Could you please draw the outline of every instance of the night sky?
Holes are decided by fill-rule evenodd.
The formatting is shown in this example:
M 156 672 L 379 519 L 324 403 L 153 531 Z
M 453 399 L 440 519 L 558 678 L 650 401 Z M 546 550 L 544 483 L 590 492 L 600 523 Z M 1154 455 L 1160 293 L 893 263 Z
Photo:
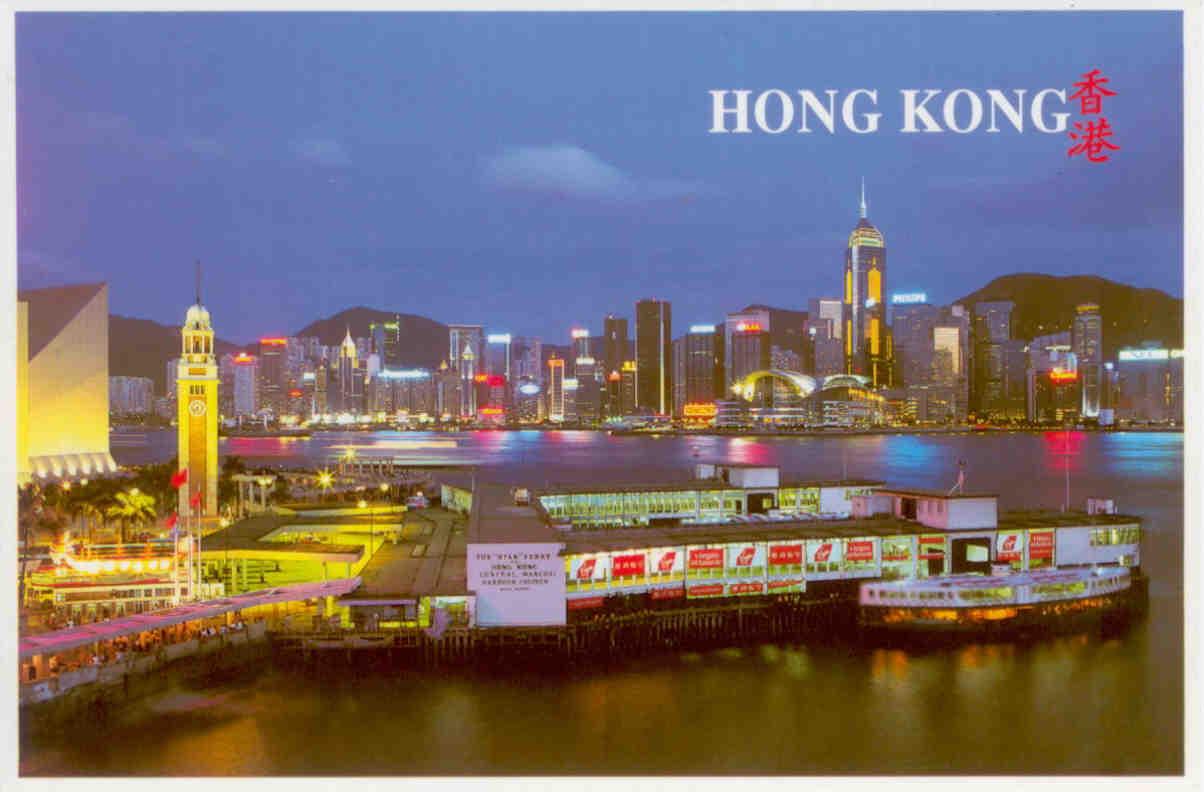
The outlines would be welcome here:
M 755 302 L 804 309 L 808 298 L 838 294 L 847 235 L 857 220 L 859 179 L 866 178 L 870 216 L 888 242 L 888 292 L 923 290 L 937 303 L 956 299 L 999 275 L 1022 271 L 1098 275 L 1182 296 L 1182 39 L 1179 13 L 980 13 L 956 14 L 261 14 L 18 15 L 16 37 L 20 288 L 106 279 L 112 312 L 178 325 L 192 299 L 194 258 L 204 262 L 206 299 L 219 336 L 236 341 L 296 331 L 310 321 L 359 304 L 565 342 L 572 325 L 600 331 L 604 312 L 633 316 L 634 301 L 651 296 L 672 300 L 675 333 Z M 1067 88 L 1093 67 L 1112 80 L 1104 109 L 1120 148 L 1106 164 L 1067 157 L 1067 134 L 1001 132 L 901 134 L 901 89 Z M 710 135 L 712 89 L 878 89 L 879 133 Z

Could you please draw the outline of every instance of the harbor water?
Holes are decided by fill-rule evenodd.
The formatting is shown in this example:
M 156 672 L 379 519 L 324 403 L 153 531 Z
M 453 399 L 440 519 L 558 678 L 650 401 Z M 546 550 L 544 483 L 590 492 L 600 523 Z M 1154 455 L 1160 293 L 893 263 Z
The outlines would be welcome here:
M 866 477 L 906 486 L 949 488 L 964 459 L 968 490 L 998 492 L 1002 508 L 1061 508 L 1067 489 L 1077 509 L 1089 497 L 1113 497 L 1120 511 L 1144 518 L 1143 567 L 1151 579 L 1149 616 L 1118 636 L 1072 635 L 1020 643 L 979 643 L 940 648 L 881 648 L 845 642 L 787 642 L 698 653 L 670 653 L 557 674 L 517 669 L 508 673 L 381 671 L 357 674 L 260 667 L 137 702 L 100 730 L 81 729 L 45 742 L 22 737 L 19 768 L 27 775 L 830 774 L 864 773 L 1155 774 L 1183 772 L 1183 436 L 1175 433 L 1014 433 L 761 438 L 609 435 L 595 432 L 490 431 L 465 434 L 319 433 L 308 439 L 226 438 L 221 449 L 257 465 L 318 467 L 350 445 L 360 454 L 390 453 L 454 464 L 476 460 L 480 478 L 532 485 L 595 481 L 611 484 L 685 477 L 691 463 L 701 459 L 776 465 L 790 478 Z M 166 460 L 175 451 L 169 432 L 154 432 L 114 443 L 114 457 L 127 464 Z

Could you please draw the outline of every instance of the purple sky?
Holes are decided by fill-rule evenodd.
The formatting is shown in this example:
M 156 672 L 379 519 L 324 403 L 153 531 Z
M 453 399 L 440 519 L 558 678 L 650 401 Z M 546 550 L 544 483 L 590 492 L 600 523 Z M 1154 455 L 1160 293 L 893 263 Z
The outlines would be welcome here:
M 1010 272 L 1089 273 L 1182 295 L 1182 31 L 1179 13 L 762 14 L 135 14 L 19 14 L 17 28 L 19 279 L 21 288 L 106 279 L 113 312 L 178 324 L 192 296 L 192 261 L 205 263 L 205 295 L 220 336 L 238 341 L 287 332 L 352 305 L 368 305 L 563 342 L 575 324 L 599 330 L 606 311 L 631 316 L 635 300 L 651 295 L 672 300 L 675 331 L 755 302 L 802 309 L 810 297 L 838 294 L 846 235 L 856 222 L 859 178 L 866 178 L 871 218 L 888 240 L 888 291 L 923 291 L 943 303 Z M 1121 149 L 1102 165 L 1068 157 L 1066 134 L 901 134 L 901 89 L 1067 88 L 1092 67 L 1102 69 L 1117 93 L 1105 106 Z M 879 133 L 711 135 L 709 89 L 878 89 Z

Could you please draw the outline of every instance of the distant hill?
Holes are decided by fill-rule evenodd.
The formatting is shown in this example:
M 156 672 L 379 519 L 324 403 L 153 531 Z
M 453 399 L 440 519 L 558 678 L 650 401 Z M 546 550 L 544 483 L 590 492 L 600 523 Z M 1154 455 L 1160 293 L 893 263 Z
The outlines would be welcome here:
M 1104 357 L 1112 359 L 1119 348 L 1138 345 L 1147 340 L 1157 340 L 1168 346 L 1183 347 L 1184 301 L 1159 290 L 1137 288 L 1095 276 L 1057 276 L 1023 273 L 999 277 L 958 301 L 972 312 L 975 302 L 1009 300 L 1016 304 L 1012 317 L 1012 338 L 1030 339 L 1035 336 L 1070 329 L 1077 304 L 1099 303 L 1103 320 Z
M 110 376 L 146 377 L 154 380 L 155 396 L 163 396 L 166 384 L 166 365 L 168 360 L 179 356 L 181 349 L 181 327 L 164 325 L 149 320 L 110 315 L 109 322 L 109 366 Z M 241 347 L 225 340 L 216 339 L 215 343 L 217 355 L 238 351 Z
M 386 311 L 360 306 L 345 310 L 326 318 L 311 323 L 295 333 L 296 337 L 318 337 L 322 345 L 333 346 L 342 342 L 349 327 L 353 337 L 368 337 L 369 325 L 374 322 L 392 322 L 395 318 L 400 322 L 401 348 L 401 364 L 408 367 L 436 368 L 448 355 L 449 336 L 446 325 L 422 316 Z

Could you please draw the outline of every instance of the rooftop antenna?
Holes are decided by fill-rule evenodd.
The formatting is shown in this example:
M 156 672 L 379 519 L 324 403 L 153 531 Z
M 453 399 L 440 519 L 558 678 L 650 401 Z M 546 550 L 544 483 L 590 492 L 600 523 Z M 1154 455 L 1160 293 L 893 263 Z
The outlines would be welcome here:
M 952 495 L 955 493 L 964 494 L 965 478 L 965 459 L 958 459 L 958 473 L 956 483 L 947 494 Z
M 867 216 L 867 205 L 865 195 L 865 187 L 864 176 L 861 180 L 860 216 L 864 220 Z
M 196 305 L 201 306 L 201 265 L 199 259 L 195 261 L 195 271 Z

